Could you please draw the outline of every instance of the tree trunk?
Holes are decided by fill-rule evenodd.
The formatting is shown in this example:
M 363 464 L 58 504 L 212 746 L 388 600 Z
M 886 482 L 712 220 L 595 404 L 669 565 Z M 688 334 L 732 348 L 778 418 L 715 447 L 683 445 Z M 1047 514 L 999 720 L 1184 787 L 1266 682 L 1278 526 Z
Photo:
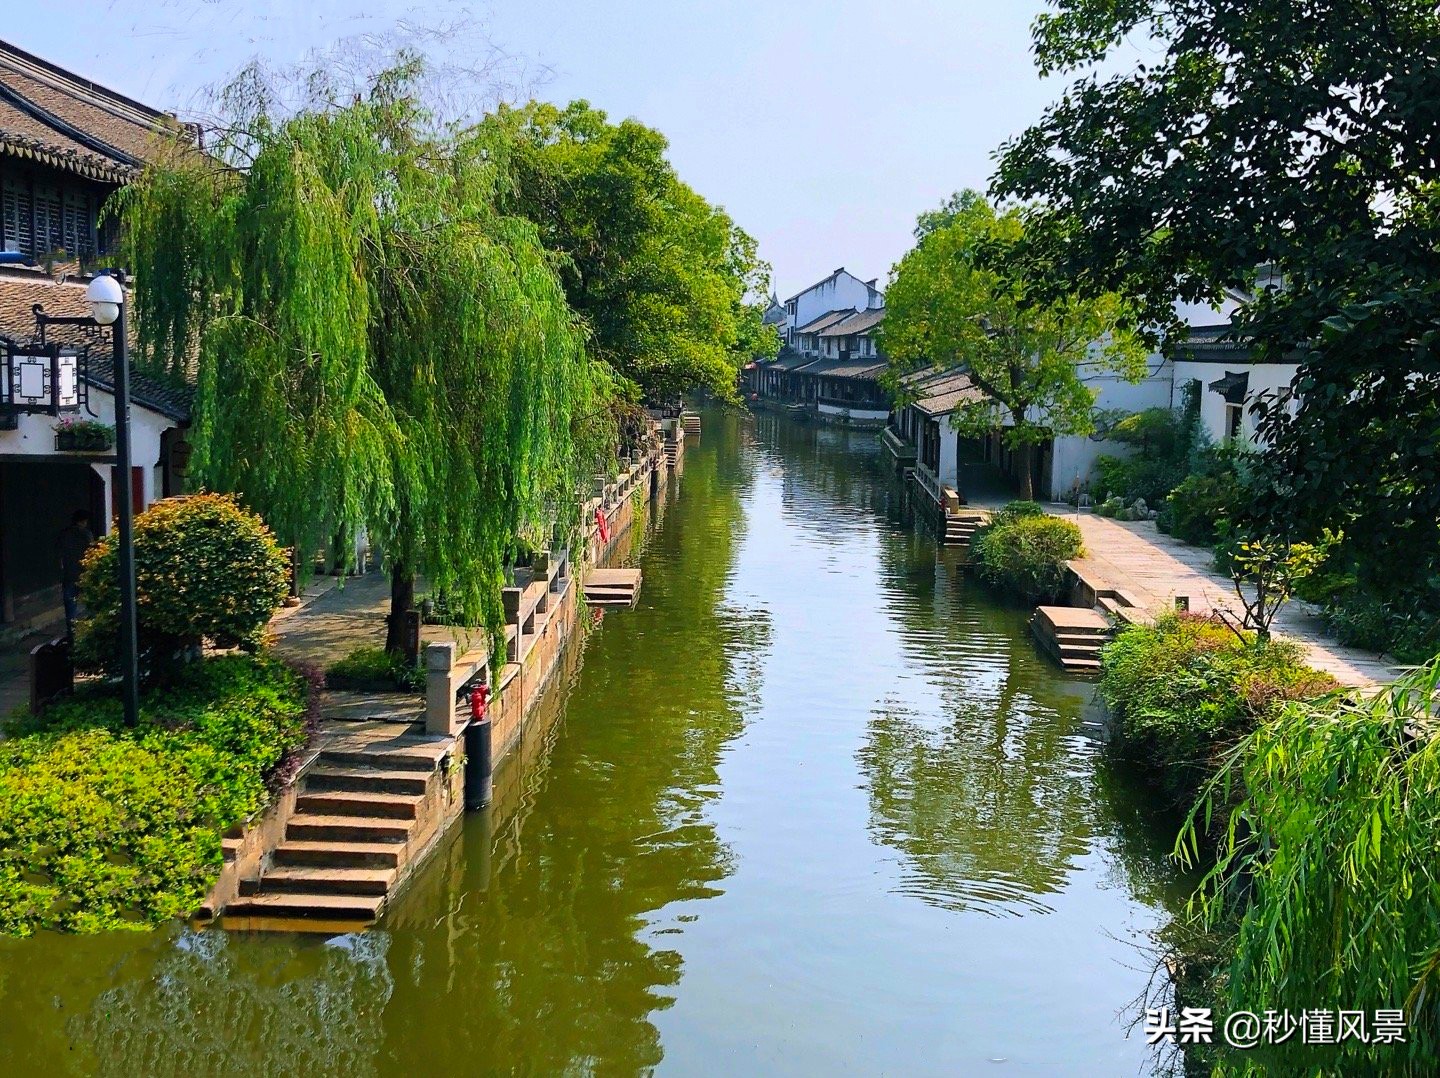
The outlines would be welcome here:
M 1034 500 L 1034 489 L 1032 471 L 1032 462 L 1033 446 L 1027 443 L 1019 447 L 1017 454 L 1021 463 L 1020 474 L 1019 496 L 1021 500 Z
M 391 569 L 391 599 L 390 612 L 387 620 L 386 651 L 392 654 L 403 655 L 406 647 L 405 636 L 406 613 L 414 609 L 415 587 L 414 571 L 407 565 L 397 562 Z

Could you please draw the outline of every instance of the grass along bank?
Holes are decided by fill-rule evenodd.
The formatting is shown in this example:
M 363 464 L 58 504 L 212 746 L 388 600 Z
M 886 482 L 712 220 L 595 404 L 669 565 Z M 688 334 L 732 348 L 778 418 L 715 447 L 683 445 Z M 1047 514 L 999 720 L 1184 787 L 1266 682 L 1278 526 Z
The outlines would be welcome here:
M 1219 838 L 1212 867 L 1194 897 L 1187 932 L 1204 943 L 1181 985 L 1188 1005 L 1212 1006 L 1216 1013 L 1298 1013 L 1318 1007 L 1361 1012 L 1369 1022 L 1388 1012 L 1390 1024 L 1402 1026 L 1403 1041 L 1374 1045 L 1353 1034 L 1330 1045 L 1296 1037 L 1216 1060 L 1225 1074 L 1432 1074 L 1440 1049 L 1440 878 L 1434 851 L 1440 843 L 1440 749 L 1434 715 L 1440 668 L 1437 658 L 1378 692 L 1355 689 L 1283 705 L 1230 752 L 1196 806 L 1177 849 L 1190 865 L 1213 860 L 1202 835 L 1209 830 Z

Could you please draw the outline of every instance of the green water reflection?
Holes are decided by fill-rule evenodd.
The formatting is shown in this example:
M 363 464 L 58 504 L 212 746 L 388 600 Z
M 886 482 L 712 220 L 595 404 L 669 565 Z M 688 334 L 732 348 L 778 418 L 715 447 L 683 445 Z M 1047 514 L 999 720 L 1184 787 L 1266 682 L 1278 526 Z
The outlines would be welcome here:
M 687 454 L 682 497 L 653 508 L 640 607 L 615 615 L 567 658 L 566 678 L 497 780 L 496 806 L 460 825 L 374 932 L 328 940 L 173 931 L 92 939 L 48 938 L 0 943 L 0 1073 L 408 1075 L 422 1073 L 968 1073 L 981 1066 L 1042 1066 L 1093 1074 L 1146 1072 L 1150 1057 L 1116 1017 L 1150 975 L 1143 942 L 1175 895 L 1163 858 L 1166 832 L 1101 760 L 1082 727 L 1091 691 L 1048 666 L 1026 637 L 1024 614 L 979 595 L 915 522 L 871 435 L 796 424 L 782 417 L 706 414 L 703 440 Z

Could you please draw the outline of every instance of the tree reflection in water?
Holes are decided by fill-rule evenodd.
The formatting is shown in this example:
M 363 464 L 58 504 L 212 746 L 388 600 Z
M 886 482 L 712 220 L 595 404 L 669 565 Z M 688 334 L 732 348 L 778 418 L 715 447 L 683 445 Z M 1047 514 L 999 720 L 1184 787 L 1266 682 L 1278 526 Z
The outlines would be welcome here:
M 1060 890 L 1075 858 L 1089 849 L 1089 794 L 1085 776 L 1069 763 L 1074 744 L 1054 715 L 1013 705 L 1007 714 L 977 705 L 963 708 L 951 722 L 935 726 L 895 705 L 874 714 L 858 759 L 869 786 L 872 838 L 905 854 L 905 875 L 901 890 L 942 908 L 1008 916 L 1051 911 L 1044 897 Z

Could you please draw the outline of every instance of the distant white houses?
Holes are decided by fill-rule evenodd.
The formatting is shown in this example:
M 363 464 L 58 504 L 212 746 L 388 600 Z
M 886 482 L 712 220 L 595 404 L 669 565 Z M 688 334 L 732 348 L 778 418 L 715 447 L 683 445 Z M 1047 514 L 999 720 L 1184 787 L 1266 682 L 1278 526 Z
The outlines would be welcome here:
M 1081 378 L 1095 393 L 1097 410 L 1126 415 L 1155 407 L 1180 408 L 1189 386 L 1198 387 L 1201 424 L 1212 442 L 1256 440 L 1253 407 L 1258 397 L 1289 389 L 1298 367 L 1294 362 L 1256 362 L 1245 343 L 1224 339 L 1230 330 L 1230 317 L 1243 296 L 1233 296 L 1217 307 L 1177 306 L 1177 312 L 1189 327 L 1188 337 L 1171 359 L 1152 354 L 1145 377 L 1133 383 L 1094 364 L 1081 364 Z M 997 409 L 997 429 L 985 438 L 962 438 L 949 419 L 960 404 L 985 398 L 959 369 L 945 372 L 919 372 L 905 379 L 913 401 L 892 411 L 882 441 L 899 465 L 912 470 L 916 484 L 939 504 L 945 487 L 953 488 L 963 501 L 994 496 L 997 482 L 1016 485 L 1025 457 L 1003 446 L 1003 429 L 1011 420 Z M 1099 433 L 1088 436 L 1059 436 L 1046 440 L 1029 455 L 1033 487 L 1038 498 L 1060 501 L 1093 479 L 1094 462 L 1102 455 L 1125 456 L 1134 450 Z
M 755 401 L 776 404 L 827 420 L 873 426 L 884 425 L 890 409 L 890 399 L 878 381 L 887 364 L 876 343 L 876 333 L 884 318 L 884 297 L 875 280 L 863 281 L 842 267 L 785 301 L 781 352 L 775 359 L 755 364 L 746 370 L 745 387 Z

